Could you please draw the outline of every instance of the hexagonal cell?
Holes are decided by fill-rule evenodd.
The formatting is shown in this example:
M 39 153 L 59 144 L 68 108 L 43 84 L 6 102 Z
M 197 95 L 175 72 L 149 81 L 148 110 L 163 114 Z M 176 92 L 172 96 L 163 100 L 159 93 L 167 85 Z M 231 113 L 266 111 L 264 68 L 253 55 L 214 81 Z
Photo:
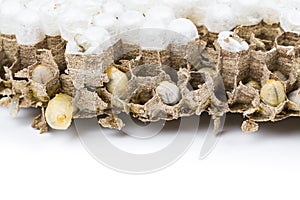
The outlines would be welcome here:
M 296 33 L 288 32 L 286 32 L 282 34 L 276 39 L 277 44 L 283 46 L 292 46 L 294 47 L 300 45 L 300 35 Z
M 141 56 L 139 65 L 152 64 L 150 65 L 154 64 L 167 66 L 171 66 L 171 60 L 170 56 L 171 56 L 169 51 L 167 50 L 141 50 L 139 56 Z
M 300 57 L 300 35 L 296 33 L 289 32 L 285 32 L 276 39 L 276 41 L 277 45 L 287 47 L 294 47 L 295 51 L 295 57 L 298 58 Z
M 164 71 L 162 70 L 160 65 L 154 64 L 150 65 L 144 65 L 138 66 L 131 71 L 132 75 L 127 85 L 127 94 L 126 99 L 128 99 L 131 103 L 143 105 L 149 101 L 154 95 L 156 87 L 158 86 L 160 82 L 165 81 L 171 81 L 171 77 Z
M 239 26 L 233 30 L 239 35 L 239 37 L 243 38 L 250 44 L 256 45 L 255 46 L 257 51 L 268 51 L 275 47 L 275 42 L 277 37 L 283 33 L 283 31 L 280 26 L 279 24 L 268 24 L 262 21 L 262 22 L 256 25 L 250 26 Z
M 61 38 L 63 37 L 59 36 L 46 36 L 45 41 L 45 46 L 44 48 L 49 50 L 57 48 L 57 46 L 61 45 L 62 43 L 66 43 L 66 41 Z
M 123 55 L 117 59 L 116 57 L 115 60 L 114 60 L 116 64 L 121 65 L 122 63 L 122 61 L 128 61 L 137 59 L 140 53 L 138 52 L 140 51 L 135 50 L 128 52 L 129 53 Z
M 230 91 L 234 89 L 238 84 L 239 82 L 243 80 L 249 76 L 249 69 L 252 64 L 253 64 L 251 58 L 251 53 L 248 51 L 236 53 L 227 51 L 225 50 L 221 50 L 220 57 L 219 65 L 221 76 L 223 77 L 224 83 L 226 90 Z
M 267 67 L 266 66 L 266 62 L 269 56 L 270 56 L 268 52 L 264 52 L 258 51 L 260 52 L 252 51 L 248 52 L 248 57 L 245 57 L 243 61 L 242 60 L 240 66 L 244 66 L 239 68 L 239 71 L 237 77 L 237 85 L 240 81 L 241 82 L 245 85 L 249 83 L 251 81 L 257 82 L 259 86 L 263 80 L 268 78 L 269 71 Z
M 199 85 L 201 85 L 205 83 L 204 76 L 202 73 L 196 72 L 191 72 L 190 74 L 191 76 L 191 80 L 190 78 L 189 83 L 190 85 L 192 90 L 196 90 L 199 89 Z
M 258 95 L 258 92 L 253 88 L 248 87 L 247 85 L 243 85 L 241 84 L 233 91 L 232 95 L 229 99 L 228 104 L 229 102 L 229 107 L 232 112 L 242 113 L 254 107 L 253 103 L 256 99 Z
M 2 47 L 2 51 L 4 51 L 8 59 L 11 61 L 15 60 L 17 55 L 18 49 L 18 45 L 16 39 L 17 38 L 13 35 L 8 35 L 0 34 L 0 40 Z
M 143 105 L 149 101 L 149 100 L 153 98 L 154 94 L 154 89 L 156 88 L 150 88 L 149 86 L 145 85 L 139 85 L 137 89 L 131 94 L 130 103 L 139 104 L 139 105 Z
M 218 37 L 218 33 L 213 33 L 208 31 L 208 29 L 204 26 L 198 26 L 197 29 L 198 29 L 199 39 L 204 42 L 204 44 L 206 48 L 210 48 L 215 49 L 214 43 L 217 39 Z
M 150 63 L 148 64 L 137 66 L 133 69 L 132 69 L 131 73 L 133 76 L 140 77 L 154 77 L 159 76 L 162 72 L 161 66 L 158 64 L 154 63 L 152 64 Z
M 266 61 L 266 65 L 270 72 L 270 78 L 282 81 L 285 84 L 287 92 L 289 92 L 294 89 L 295 84 L 297 80 L 297 69 L 298 67 L 296 62 L 295 61 L 294 52 L 293 48 L 281 48 L 279 47 L 274 53 L 270 54 L 271 56 Z

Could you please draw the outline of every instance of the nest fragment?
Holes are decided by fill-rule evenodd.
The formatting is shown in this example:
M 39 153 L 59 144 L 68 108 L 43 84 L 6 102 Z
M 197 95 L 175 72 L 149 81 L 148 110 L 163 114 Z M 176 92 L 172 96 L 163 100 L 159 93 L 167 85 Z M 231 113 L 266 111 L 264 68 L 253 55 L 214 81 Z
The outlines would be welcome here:
M 38 128 L 43 132 L 47 131 L 47 123 L 44 116 L 44 110 L 47 106 L 48 101 L 58 93 L 63 93 L 73 96 L 73 103 L 77 111 L 73 118 L 87 118 L 98 117 L 99 122 L 102 126 L 110 128 L 121 129 L 124 125 L 118 115 L 124 112 L 144 122 L 149 122 L 161 120 L 171 120 L 207 112 L 217 121 L 227 112 L 244 114 L 245 120 L 242 125 L 242 130 L 246 132 L 258 131 L 258 122 L 277 121 L 293 116 L 300 116 L 300 106 L 291 101 L 287 98 L 277 106 L 272 106 L 262 102 L 260 90 L 270 79 L 279 81 L 284 85 L 286 96 L 300 87 L 300 35 L 294 33 L 284 32 L 278 24 L 269 25 L 263 22 L 253 26 L 238 26 L 233 31 L 241 38 L 248 42 L 250 48 L 246 51 L 236 52 L 230 52 L 221 48 L 217 41 L 217 34 L 208 32 L 205 27 L 198 27 L 200 38 L 186 45 L 178 46 L 169 45 L 165 50 L 143 50 L 138 46 L 129 44 L 121 40 L 117 42 L 110 48 L 100 55 L 71 55 L 65 53 L 66 42 L 59 37 L 49 37 L 34 46 L 23 46 L 18 44 L 14 36 L 8 35 L 0 35 L 0 105 L 7 106 L 17 99 L 17 107 L 41 107 L 41 115 L 34 120 L 33 127 Z M 109 92 L 106 86 L 109 82 L 107 71 L 111 65 L 128 75 L 129 79 L 127 86 L 126 96 L 120 97 Z M 163 81 L 167 81 L 176 85 L 180 92 L 180 101 L 174 105 L 166 105 L 154 89 Z M 51 79 L 46 83 L 38 83 L 32 80 L 32 71 L 39 65 L 46 65 L 52 72 Z

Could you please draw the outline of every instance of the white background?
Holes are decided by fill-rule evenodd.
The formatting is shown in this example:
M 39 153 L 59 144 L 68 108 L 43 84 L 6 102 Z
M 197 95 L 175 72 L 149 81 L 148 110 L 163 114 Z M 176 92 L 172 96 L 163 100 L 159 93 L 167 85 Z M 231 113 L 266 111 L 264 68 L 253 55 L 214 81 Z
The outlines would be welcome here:
M 87 152 L 80 142 L 73 126 L 65 132 L 51 130 L 48 134 L 41 135 L 35 130 L 30 127 L 33 117 L 39 113 L 34 110 L 22 110 L 16 118 L 10 118 L 7 109 L 0 108 L 0 121 L 1 125 L 0 138 L 0 199 L 28 199 L 32 200 L 59 199 L 122 199 L 138 200 L 173 199 L 264 199 L 300 199 L 300 118 L 289 119 L 275 124 L 267 123 L 262 125 L 259 132 L 252 134 L 243 134 L 240 129 L 242 118 L 238 115 L 231 115 L 227 117 L 225 128 L 221 138 L 211 154 L 203 160 L 198 159 L 199 154 L 209 119 L 206 115 L 201 120 L 200 129 L 197 139 L 188 151 L 178 162 L 163 170 L 155 173 L 143 175 L 132 175 L 119 173 L 100 164 Z M 115 142 L 126 146 L 126 136 L 116 133 L 111 137 Z M 144 147 L 136 145 L 135 149 L 141 148 L 141 152 Z

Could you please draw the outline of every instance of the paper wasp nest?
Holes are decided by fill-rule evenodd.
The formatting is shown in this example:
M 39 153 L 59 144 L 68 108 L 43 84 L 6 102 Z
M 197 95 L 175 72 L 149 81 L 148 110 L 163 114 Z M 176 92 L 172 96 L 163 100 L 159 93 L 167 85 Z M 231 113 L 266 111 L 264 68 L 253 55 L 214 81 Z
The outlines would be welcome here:
M 71 35 L 59 36 L 45 36 L 43 40 L 35 44 L 21 44 L 14 34 L 0 34 L 0 105 L 9 107 L 11 114 L 15 115 L 19 108 L 25 108 L 30 107 L 41 108 L 41 114 L 34 119 L 33 126 L 45 133 L 48 129 L 46 116 L 58 116 L 48 123 L 59 129 L 66 129 L 70 124 L 63 120 L 74 118 L 90 118 L 97 117 L 103 127 L 120 129 L 125 125 L 117 115 L 124 112 L 144 122 L 149 122 L 161 120 L 172 120 L 208 112 L 215 120 L 215 125 L 218 126 L 218 119 L 228 112 L 235 113 L 240 113 L 246 118 L 242 125 L 242 130 L 246 132 L 258 131 L 258 122 L 277 121 L 293 116 L 300 116 L 300 35 L 283 30 L 278 23 L 268 23 L 258 20 L 256 24 L 244 26 L 240 24 L 231 30 L 221 31 L 217 33 L 211 32 L 203 25 L 196 26 L 184 19 L 176 19 L 173 14 L 162 16 L 172 22 L 167 29 L 187 35 L 184 42 L 172 42 L 155 49 L 144 48 L 144 44 L 134 44 L 119 38 L 104 46 L 99 45 L 97 41 L 106 39 L 109 33 L 99 28 L 89 29 L 74 36 L 74 40 L 67 39 Z M 65 113 L 59 113 L 55 111 L 56 100 L 62 101 L 69 101 L 71 96 L 73 108 L 69 108 Z M 126 17 L 134 15 L 138 24 L 142 18 L 136 13 L 127 13 L 121 21 L 128 23 L 126 27 L 133 26 Z M 161 23 L 157 23 L 159 30 Z M 49 103 L 51 108 L 46 109 Z M 70 106 L 70 101 L 65 103 Z

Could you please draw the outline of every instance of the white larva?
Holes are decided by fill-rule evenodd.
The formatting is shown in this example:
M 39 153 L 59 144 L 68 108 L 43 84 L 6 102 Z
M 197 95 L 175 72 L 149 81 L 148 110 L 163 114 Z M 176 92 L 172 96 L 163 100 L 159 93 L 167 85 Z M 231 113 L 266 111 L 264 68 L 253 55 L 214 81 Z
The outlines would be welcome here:
M 300 88 L 292 92 L 288 95 L 288 99 L 294 103 L 300 106 Z
M 178 33 L 178 36 L 175 35 L 175 37 L 172 42 L 176 44 L 184 44 L 189 42 L 194 41 L 199 37 L 197 28 L 193 23 L 191 20 L 183 18 L 179 18 L 170 22 L 170 23 L 168 26 L 168 30 Z
M 25 9 L 19 13 L 16 17 L 16 33 L 15 33 L 18 43 L 24 45 L 34 45 L 41 41 L 45 38 L 45 34 L 43 30 L 39 15 L 32 10 L 26 9 Z
M 164 81 L 160 83 L 156 89 L 157 94 L 158 94 L 164 103 L 168 105 L 173 105 L 179 102 L 181 98 L 180 91 L 178 87 L 174 84 L 167 81 Z
M 52 72 L 49 67 L 48 67 L 44 65 L 38 65 L 32 72 L 32 80 L 36 82 L 41 84 L 45 84 L 49 82 L 52 78 L 53 76 Z
M 217 40 L 222 49 L 233 52 L 236 52 L 245 51 L 249 49 L 249 46 L 247 42 L 243 41 L 238 41 L 239 37 L 232 32 L 230 31 L 224 31 L 220 33 L 219 32 L 218 39 L 219 40 Z

